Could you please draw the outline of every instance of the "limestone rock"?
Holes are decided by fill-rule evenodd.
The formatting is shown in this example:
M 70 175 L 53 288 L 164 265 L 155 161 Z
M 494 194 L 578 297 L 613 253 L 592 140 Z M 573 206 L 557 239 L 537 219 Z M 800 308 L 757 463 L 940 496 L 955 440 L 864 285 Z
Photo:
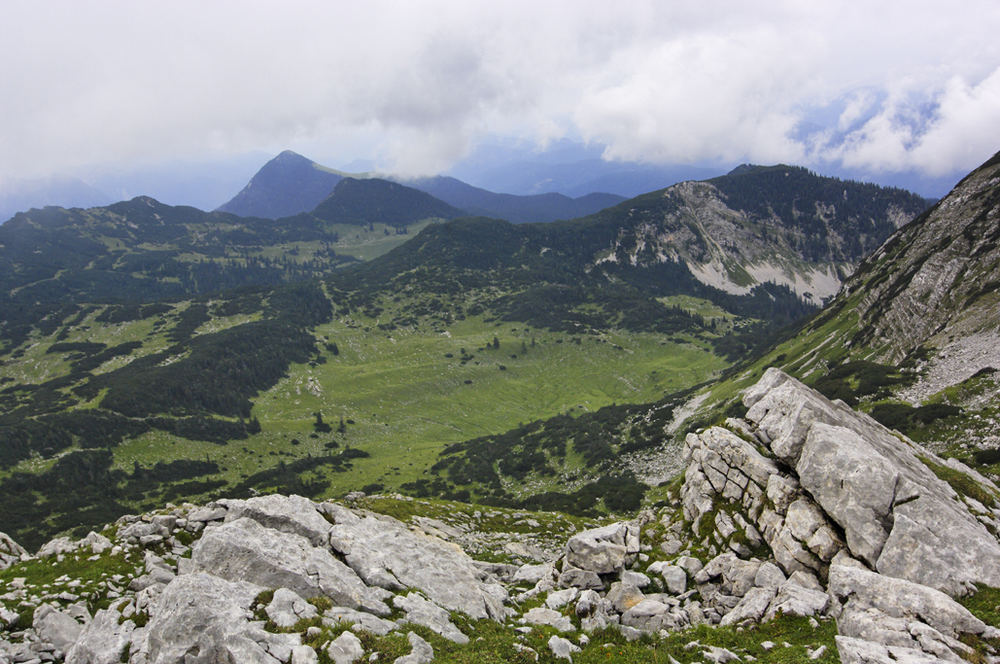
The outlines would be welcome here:
M 623 583 L 632 585 L 640 589 L 644 589 L 651 583 L 651 579 L 646 575 L 641 573 L 628 570 L 624 570 L 620 575 L 620 579 Z
M 316 504 L 306 498 L 295 495 L 285 496 L 277 494 L 273 494 L 242 500 L 219 500 L 219 504 L 227 507 L 226 522 L 245 517 L 249 518 L 266 527 L 280 532 L 298 535 L 307 538 L 313 546 L 325 546 L 331 525 L 316 508 Z
M 279 588 L 274 593 L 272 600 L 265 608 L 265 613 L 278 627 L 287 628 L 294 626 L 300 620 L 316 617 L 319 613 L 314 606 L 306 601 L 296 593 L 286 588 Z
M 653 599 L 644 599 L 625 610 L 621 619 L 622 624 L 647 633 L 655 633 L 666 627 L 671 626 L 672 621 L 668 615 L 671 607 Z
M 724 616 L 720 622 L 721 625 L 737 625 L 747 621 L 759 621 L 767 610 L 776 593 L 776 588 L 772 587 L 763 588 L 759 587 L 754 587 L 749 589 L 736 606 Z
M 557 658 L 566 659 L 572 662 L 572 654 L 576 652 L 580 652 L 580 648 L 565 638 L 553 635 L 548 642 L 548 646 L 553 655 Z
M 432 646 L 414 632 L 410 632 L 406 635 L 411 646 L 411 652 L 407 655 L 398 658 L 394 660 L 394 664 L 430 664 L 434 657 L 434 652 Z
M 208 506 L 195 508 L 188 513 L 186 518 L 188 522 L 199 523 L 204 523 L 224 519 L 228 511 L 225 506 L 216 503 Z
M 250 621 L 252 601 L 263 588 L 244 582 L 231 582 L 207 573 L 180 575 L 164 589 L 155 613 L 145 631 L 145 645 L 149 664 L 171 664 L 181 661 L 199 664 L 227 661 L 255 664 L 272 664 L 290 659 L 292 647 L 301 645 L 297 635 L 268 633 Z
M 795 583 L 790 579 L 780 586 L 764 617 L 766 621 L 771 620 L 780 612 L 785 615 L 802 616 L 812 616 L 822 614 L 827 608 L 829 604 L 829 596 L 821 590 L 802 586 Z
M 289 664 L 318 664 L 319 658 L 315 650 L 311 647 L 307 645 L 300 645 L 292 648 L 291 657 Z
M 596 590 L 601 590 L 605 588 L 605 584 L 598 574 L 593 571 L 580 569 L 564 563 L 563 568 L 558 580 L 560 585 L 564 587 L 572 587 L 583 590 L 591 589 Z
M 56 556 L 73 552 L 76 548 L 75 543 L 67 537 L 57 537 L 43 545 L 36 554 L 36 557 L 41 558 Z M 156 527 L 151 524 L 137 524 L 138 526 L 149 527 Z
M 59 650 L 65 653 L 73 646 L 83 630 L 84 626 L 67 613 L 59 610 L 48 604 L 43 604 L 34 611 L 33 626 L 41 640 L 52 644 Z
M 449 613 L 440 607 L 424 598 L 418 594 L 412 592 L 405 596 L 397 596 L 393 598 L 393 606 L 406 612 L 405 621 L 427 627 L 447 639 L 460 644 L 466 644 L 469 640 L 450 620 Z
M 546 597 L 545 604 L 547 608 L 555 610 L 559 609 L 575 600 L 579 594 L 579 590 L 575 588 L 568 588 L 560 591 L 553 591 Z
M 944 593 L 929 587 L 850 566 L 832 565 L 830 571 L 830 593 L 843 604 L 837 626 L 841 635 L 873 642 L 888 646 L 898 646 L 926 652 L 938 657 L 966 647 L 957 640 L 963 634 L 981 635 L 988 632 L 989 627 Z
M 794 468 L 802 487 L 825 513 L 844 530 L 850 553 L 881 572 L 956 594 L 970 592 L 977 583 L 1000 587 L 1000 543 L 925 463 L 948 465 L 943 460 L 894 434 L 867 416 L 853 411 L 842 402 L 833 402 L 777 370 L 769 369 L 756 388 L 746 394 L 747 419 L 757 425 L 759 434 L 776 454 Z M 834 533 L 819 527 L 807 539 L 793 535 L 812 528 L 796 521 L 787 530 L 822 561 L 829 561 L 838 547 Z M 982 481 L 959 467 L 951 467 L 956 472 L 965 472 L 970 481 Z M 784 548 L 790 552 L 791 541 Z
M 667 592 L 671 594 L 678 595 L 684 593 L 687 588 L 687 573 L 681 567 L 672 565 L 667 565 L 661 568 L 660 573 L 664 581 Z
M 611 587 L 607 594 L 606 599 L 614 608 L 619 613 L 623 613 L 644 599 L 643 593 L 636 587 L 630 584 L 619 582 L 615 582 Z
M 360 630 L 383 636 L 399 627 L 395 622 L 381 618 L 368 613 L 342 607 L 333 607 L 324 612 L 324 618 L 334 623 L 338 622 L 353 624 L 355 630 Z
M 11 565 L 21 560 L 22 556 L 27 556 L 28 552 L 10 537 L 6 533 L 0 532 L 0 570 L 5 569 Z
M 942 664 L 943 662 L 956 660 L 945 660 L 929 655 L 918 649 L 898 646 L 887 646 L 882 644 L 855 638 L 838 635 L 835 640 L 840 658 L 841 664 Z
M 299 535 L 279 532 L 261 525 L 253 519 L 242 517 L 208 529 L 192 549 L 192 565 L 195 570 L 204 570 L 227 580 L 248 582 L 271 588 L 287 588 L 302 597 L 327 596 L 337 605 L 360 609 L 386 616 L 390 611 L 383 601 L 387 593 L 367 587 L 353 570 L 338 560 L 326 549 L 313 547 L 307 539 Z
M 119 621 L 121 614 L 111 609 L 105 609 L 97 612 L 93 618 L 84 628 L 66 655 L 66 664 L 118 664 L 129 645 L 135 624 L 132 620 Z
M 16 612 L 9 609 L 1 603 L 0 605 L 0 630 L 16 626 L 19 619 L 19 614 Z
M 639 553 L 639 529 L 637 525 L 626 522 L 622 522 L 578 533 L 569 539 L 566 546 L 566 563 L 575 568 L 600 574 L 605 574 L 620 571 L 624 568 L 628 556 Z
M 526 564 L 519 567 L 512 578 L 513 583 L 523 583 L 534 584 L 540 581 L 544 578 L 551 578 L 553 575 L 553 566 L 549 563 L 541 564 Z
M 99 554 L 112 548 L 112 543 L 108 538 L 100 534 L 90 531 L 88 535 L 79 541 L 78 545 L 82 547 L 85 546 L 89 548 L 93 554 Z
M 341 634 L 329 644 L 326 651 L 331 660 L 336 664 L 352 664 L 364 656 L 364 650 L 360 639 L 350 631 L 346 631 Z
M 540 607 L 536 607 L 526 612 L 523 616 L 524 621 L 529 624 L 538 625 L 548 625 L 562 632 L 572 631 L 574 628 L 571 620 L 557 611 L 551 609 Z
M 419 589 L 431 600 L 445 609 L 460 611 L 476 619 L 488 618 L 501 619 L 505 616 L 503 605 L 507 592 L 498 586 L 483 583 L 477 568 L 469 556 L 456 546 L 425 534 L 413 532 L 393 518 L 371 515 L 360 516 L 348 510 L 326 504 L 327 513 L 335 522 L 329 533 L 330 546 L 344 556 L 346 562 L 366 583 L 394 590 L 409 588 Z

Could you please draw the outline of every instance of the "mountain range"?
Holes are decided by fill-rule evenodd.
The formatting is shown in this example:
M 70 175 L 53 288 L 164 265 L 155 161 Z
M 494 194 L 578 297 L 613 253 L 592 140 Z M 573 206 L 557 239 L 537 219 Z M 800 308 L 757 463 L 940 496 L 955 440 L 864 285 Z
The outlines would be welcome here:
M 608 642 L 623 659 L 664 661 L 649 638 L 688 661 L 789 660 L 872 662 L 992 660 L 1000 656 L 1000 538 L 1000 399 L 998 302 L 1000 153 L 933 206 L 909 192 L 828 178 L 791 166 L 741 166 L 724 176 L 655 190 L 577 219 L 521 224 L 466 213 L 423 191 L 378 178 L 340 177 L 314 207 L 276 220 L 168 206 L 144 197 L 101 208 L 31 210 L 1 226 L 0 501 L 0 580 L 0 655 L 61 661 L 313 661 L 387 653 L 406 661 L 495 657 L 606 661 Z M 289 181 L 277 199 L 301 201 L 299 184 Z
M 351 174 L 325 167 L 291 151 L 286 150 L 267 163 L 235 197 L 217 209 L 240 215 L 275 219 L 312 210 L 324 200 L 343 178 L 362 180 L 377 177 L 372 174 Z M 403 185 L 420 190 L 467 214 L 502 218 L 516 223 L 549 221 L 584 216 L 624 200 L 622 196 L 595 193 L 573 198 L 557 193 L 524 196 L 496 193 L 469 185 L 454 178 L 441 176 L 427 178 L 403 179 L 387 176 Z

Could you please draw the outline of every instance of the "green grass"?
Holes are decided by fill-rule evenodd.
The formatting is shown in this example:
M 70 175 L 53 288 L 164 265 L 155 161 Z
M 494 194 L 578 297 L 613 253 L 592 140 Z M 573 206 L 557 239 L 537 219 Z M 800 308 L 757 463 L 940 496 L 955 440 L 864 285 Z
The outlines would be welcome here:
M 66 555 L 60 561 L 55 557 L 39 558 L 17 563 L 0 572 L 0 582 L 7 584 L 17 578 L 24 578 L 29 585 L 39 586 L 51 584 L 64 575 L 86 582 L 95 581 L 116 574 L 129 575 L 140 561 L 129 560 L 125 555 L 113 555 L 109 552 L 102 553 L 96 560 L 88 560 L 93 554 L 89 548 L 85 548 Z
M 1000 589 L 978 584 L 977 592 L 972 595 L 958 599 L 959 603 L 980 619 L 992 626 L 1000 626 Z
M 354 460 L 351 473 L 319 473 L 332 483 L 329 491 L 333 496 L 377 482 L 390 489 L 422 477 L 445 445 L 514 428 L 520 423 L 569 411 L 583 413 L 613 403 L 648 402 L 698 382 L 726 365 L 705 346 L 668 342 L 659 334 L 619 332 L 583 337 L 578 345 L 567 335 L 526 329 L 515 323 L 499 325 L 474 317 L 453 323 L 441 333 L 425 327 L 378 330 L 379 320 L 344 318 L 315 329 L 320 343 L 336 343 L 339 354 L 326 353 L 326 363 L 292 366 L 287 378 L 255 399 L 254 414 L 262 425 L 262 433 L 222 447 L 184 440 L 155 430 L 115 448 L 116 466 L 130 470 L 135 462 L 147 466 L 163 459 L 208 457 L 224 468 L 223 477 L 232 482 L 284 460 L 330 453 L 324 446 L 335 439 L 340 449 L 349 446 L 367 451 L 372 457 Z M 316 411 L 335 429 L 313 437 Z M 500 340 L 500 349 L 485 348 L 495 336 Z M 343 417 L 347 432 L 336 431 Z M 462 349 L 473 358 L 462 362 Z
M 534 512 L 436 499 L 418 499 L 389 495 L 374 495 L 360 499 L 356 505 L 409 523 L 415 517 L 430 517 L 452 524 L 473 524 L 477 532 L 486 532 L 548 534 L 559 533 L 564 535 L 601 525 L 601 521 L 555 512 Z
M 702 654 L 710 646 L 726 648 L 743 658 L 750 655 L 760 662 L 779 664 L 797 664 L 803 661 L 815 661 L 825 664 L 840 662 L 834 641 L 836 626 L 832 620 L 822 621 L 814 629 L 807 618 L 782 617 L 761 625 L 744 628 L 700 626 L 696 628 L 671 633 L 664 639 L 645 637 L 629 644 L 617 630 L 611 629 L 589 635 L 590 642 L 572 657 L 575 664 L 624 663 L 670 663 L 672 658 L 683 664 L 706 661 Z M 509 663 L 528 663 L 536 661 L 528 652 L 515 650 L 515 643 L 536 651 L 540 664 L 554 664 L 567 661 L 554 658 L 546 643 L 556 631 L 547 627 L 534 627 L 531 633 L 522 636 L 502 625 L 486 620 L 474 622 L 456 617 L 456 624 L 470 636 L 470 643 L 461 647 L 422 627 L 407 626 L 403 629 L 415 631 L 431 644 L 435 653 L 435 661 L 448 664 Z M 375 650 L 387 656 L 379 658 L 386 661 L 409 652 L 408 642 L 400 635 L 391 634 L 385 637 L 361 636 L 367 652 Z M 825 644 L 827 650 L 816 660 L 808 660 L 807 649 L 814 649 Z M 560 634 L 574 643 L 579 643 L 579 633 Z M 767 651 L 759 645 L 770 640 L 776 645 Z M 696 641 L 696 647 L 685 647 Z
M 417 235 L 420 231 L 437 221 L 428 219 L 407 226 L 407 234 L 397 235 L 394 227 L 379 223 L 373 225 L 373 230 L 363 226 L 333 224 L 328 227 L 339 235 L 339 241 L 332 246 L 338 254 L 350 256 L 363 261 L 368 261 L 379 256 L 404 243 Z
M 919 454 L 918 458 L 942 480 L 946 482 L 961 496 L 968 496 L 978 501 L 988 508 L 1000 508 L 1000 497 L 994 492 L 981 484 L 965 473 L 950 467 L 939 464 L 927 457 Z

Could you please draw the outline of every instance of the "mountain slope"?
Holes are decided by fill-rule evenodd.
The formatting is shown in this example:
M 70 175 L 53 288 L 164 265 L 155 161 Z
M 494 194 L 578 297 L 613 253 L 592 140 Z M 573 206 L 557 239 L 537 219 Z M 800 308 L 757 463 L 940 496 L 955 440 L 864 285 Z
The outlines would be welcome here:
M 402 227 L 426 218 L 452 219 L 467 214 L 462 210 L 458 209 L 422 191 L 386 180 L 375 178 L 364 179 L 344 178 L 337 183 L 332 192 L 313 209 L 311 214 L 320 219 L 333 223 L 365 225 L 375 223 L 381 223 Z
M 439 176 L 435 177 L 402 181 L 408 185 L 426 192 L 450 204 L 472 214 L 504 219 L 515 223 L 542 222 L 583 217 L 623 201 L 624 197 L 613 194 L 591 193 L 574 199 L 559 193 L 550 193 L 522 196 L 511 194 L 496 193 L 473 186 L 451 177 Z
M 927 342 L 939 343 L 947 337 L 996 332 L 1000 321 L 995 317 L 1000 287 L 1000 188 L 996 185 L 1000 172 L 999 153 L 960 182 L 952 193 L 919 219 L 905 227 L 864 263 L 847 285 L 847 293 L 863 293 L 857 312 L 860 332 L 854 342 L 869 345 L 888 344 L 881 357 L 897 361 Z
M 984 473 L 1000 478 L 1000 319 L 996 314 L 1000 307 L 1000 254 L 996 245 L 1000 223 L 1000 153 L 964 178 L 945 198 L 896 233 L 853 274 L 838 297 L 802 327 L 798 333 L 740 371 L 699 394 L 689 411 L 699 425 L 719 419 L 735 404 L 740 392 L 769 366 L 778 366 L 825 393 L 868 411 L 882 423 L 899 430 L 944 455 L 960 458 Z
M 470 440 L 442 455 L 436 467 L 442 478 L 459 481 L 471 476 L 512 486 L 510 469 L 522 467 L 534 449 L 570 439 L 581 453 L 586 450 L 605 472 L 631 472 L 653 486 L 679 471 L 679 435 L 740 413 L 739 395 L 771 366 L 778 366 L 832 397 L 846 401 L 948 456 L 957 456 L 982 472 L 1000 477 L 1000 366 L 996 244 L 1000 160 L 994 158 L 961 182 L 949 196 L 895 233 L 848 281 L 837 298 L 785 340 L 752 362 L 734 365 L 721 380 L 686 395 L 674 395 L 655 403 L 585 415 L 570 423 L 556 419 L 529 423 L 511 432 Z M 724 178 L 709 187 L 729 193 L 728 202 L 754 210 L 752 199 L 738 203 L 744 192 L 761 191 L 761 184 L 785 182 L 784 167 L 741 169 L 733 176 L 745 179 L 737 190 Z M 791 234 L 793 246 L 807 247 L 822 260 L 849 258 L 845 244 L 836 236 L 857 227 L 861 213 L 846 214 L 845 232 L 829 223 L 826 243 L 803 244 L 806 233 Z M 771 196 L 766 214 L 800 205 L 794 199 Z M 643 266 L 644 249 L 616 262 L 630 266 L 633 274 Z M 542 465 L 536 462 L 533 470 L 517 482 L 531 486 L 538 481 L 533 473 Z M 828 201 L 854 191 L 840 182 Z M 635 216 L 657 218 L 649 208 L 636 207 Z M 831 209 L 825 216 L 835 221 L 841 216 Z M 524 491 L 513 490 L 514 497 L 525 499 Z M 859 243 L 877 242 L 875 234 Z M 799 185 L 791 193 L 809 190 Z M 595 477 L 585 470 L 579 477 Z M 802 224 L 810 219 L 791 217 Z M 805 175 L 791 172 L 788 179 Z
M 336 252 L 333 247 L 338 241 L 337 229 L 308 215 L 276 221 L 257 218 L 244 218 L 221 212 L 206 213 L 195 208 L 167 206 L 145 196 L 107 206 L 88 209 L 47 208 L 18 214 L 0 228 L 0 305 L 5 313 L 0 323 L 0 335 L 15 345 L 44 317 L 70 305 L 88 302 L 147 302 L 255 285 L 275 284 L 306 278 L 355 260 Z
M 772 167 L 740 167 L 728 175 L 703 182 L 688 182 L 635 198 L 615 209 L 630 222 L 603 261 L 648 264 L 670 260 L 682 260 L 699 281 L 734 294 L 746 294 L 754 285 L 769 282 L 788 286 L 805 299 L 817 304 L 837 293 L 841 282 L 867 254 L 879 246 L 890 233 L 924 209 L 925 200 L 909 192 L 818 176 L 800 168 L 779 165 Z
M 218 211 L 231 213 L 240 216 L 276 219 L 310 211 L 326 198 L 341 179 L 348 175 L 325 167 L 287 149 L 265 164 L 242 190 L 228 202 L 219 207 Z

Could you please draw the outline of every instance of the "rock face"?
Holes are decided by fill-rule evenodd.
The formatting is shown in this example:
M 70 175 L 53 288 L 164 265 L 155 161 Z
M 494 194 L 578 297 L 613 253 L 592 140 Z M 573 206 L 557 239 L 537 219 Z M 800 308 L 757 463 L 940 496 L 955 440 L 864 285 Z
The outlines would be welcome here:
M 686 450 L 690 460 L 682 490 L 685 519 L 700 533 L 707 520 L 712 527 L 702 545 L 724 551 L 694 576 L 697 583 L 718 585 L 718 594 L 700 591 L 710 608 L 724 614 L 720 622 L 734 624 L 783 614 L 808 615 L 827 613 L 838 617 L 842 661 L 887 662 L 896 655 L 954 659 L 970 649 L 958 640 L 961 634 L 978 635 L 994 632 L 949 597 L 973 593 L 977 584 L 1000 587 L 1000 489 L 955 461 L 945 461 L 840 402 L 833 402 L 774 368 L 744 394 L 747 419 L 687 436 Z M 935 470 L 974 482 L 995 499 L 991 507 L 960 496 Z M 745 558 L 763 542 L 787 580 L 774 573 L 765 584 L 753 562 Z
M 252 602 L 262 588 L 245 582 L 231 582 L 203 572 L 180 576 L 165 587 L 146 631 L 144 642 L 140 642 L 140 650 L 146 650 L 149 664 L 164 664 L 181 661 L 209 662 L 226 661 L 271 663 L 290 658 L 292 648 L 301 644 L 297 635 L 272 634 L 249 622 Z
M 304 537 L 267 528 L 250 518 L 242 517 L 208 530 L 193 548 L 191 560 L 193 569 L 208 571 L 224 579 L 254 583 L 262 587 L 287 588 L 303 597 L 327 596 L 339 606 L 363 609 L 381 615 L 387 615 L 391 609 L 383 602 L 388 592 L 369 588 L 351 568 L 336 558 L 329 549 L 312 546 Z
M 449 610 L 460 611 L 474 618 L 500 619 L 504 616 L 503 601 L 507 593 L 499 586 L 485 586 L 479 580 L 479 572 L 462 550 L 437 538 L 412 532 L 395 519 L 374 515 L 359 516 L 346 508 L 327 504 L 326 512 L 335 525 L 329 529 L 329 542 L 332 549 L 341 555 L 366 583 L 385 589 L 397 591 L 412 587 L 423 589 L 430 600 Z
M 845 285 L 847 292 L 864 294 L 856 312 L 859 317 L 862 343 L 877 341 L 873 346 L 888 345 L 887 360 L 898 360 L 933 337 L 941 340 L 940 346 L 946 345 L 949 336 L 964 337 L 985 329 L 993 332 L 994 344 L 996 335 L 996 302 L 985 295 L 995 291 L 1000 274 L 1000 245 L 997 241 L 1000 216 L 997 194 L 1000 157 L 999 153 L 966 177 L 938 204 L 897 233 L 861 265 L 858 271 Z M 969 376 L 979 367 L 970 367 Z
M 948 463 L 904 440 L 863 414 L 856 413 L 841 403 L 834 403 L 772 368 L 760 383 L 777 385 L 763 394 L 752 390 L 747 396 L 747 419 L 757 425 L 757 432 L 780 460 L 794 468 L 801 487 L 844 532 L 850 552 L 881 573 L 906 579 L 956 594 L 973 592 L 977 583 L 1000 587 L 1000 543 L 947 483 L 939 478 L 921 457 L 943 467 Z M 805 544 L 815 553 L 819 552 L 812 539 Z
M 863 257 L 876 249 L 893 231 L 926 208 L 926 203 L 911 195 L 815 176 L 800 168 L 779 165 L 770 167 L 741 166 L 728 175 L 703 182 L 684 182 L 628 201 L 628 220 L 611 247 L 598 261 L 643 267 L 670 260 L 685 263 L 693 276 L 701 282 L 734 294 L 745 294 L 754 286 L 767 282 L 786 285 L 813 304 L 837 293 L 843 274 L 849 274 Z M 802 237 L 802 228 L 823 228 L 822 240 L 811 238 L 807 250 L 795 239 Z M 750 190 L 765 195 L 769 204 L 761 208 L 746 197 Z M 864 199 L 873 203 L 867 211 L 851 210 L 854 201 Z M 767 241 L 762 240 L 761 228 L 766 228 Z M 813 198 L 804 193 L 808 191 L 820 194 Z M 738 276 L 732 265 L 742 266 Z

